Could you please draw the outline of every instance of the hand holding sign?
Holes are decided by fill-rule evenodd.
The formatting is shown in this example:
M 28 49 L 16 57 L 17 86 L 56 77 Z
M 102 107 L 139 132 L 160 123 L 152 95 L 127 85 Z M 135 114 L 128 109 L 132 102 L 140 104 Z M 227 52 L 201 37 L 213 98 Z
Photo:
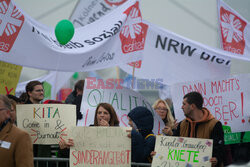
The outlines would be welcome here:
M 71 148 L 69 147 L 74 146 L 74 142 L 73 139 L 68 139 L 68 142 L 63 139 L 61 139 L 59 143 L 60 149 Z
M 189 167 L 194 166 L 198 166 L 211 167 L 211 162 L 213 165 L 218 162 L 216 158 L 212 156 L 212 151 L 213 141 L 210 139 L 202 139 L 194 138 L 180 137 L 158 136 L 156 138 L 155 152 L 150 153 L 155 156 L 153 158 L 152 166 L 166 166 L 170 167 L 183 166 Z

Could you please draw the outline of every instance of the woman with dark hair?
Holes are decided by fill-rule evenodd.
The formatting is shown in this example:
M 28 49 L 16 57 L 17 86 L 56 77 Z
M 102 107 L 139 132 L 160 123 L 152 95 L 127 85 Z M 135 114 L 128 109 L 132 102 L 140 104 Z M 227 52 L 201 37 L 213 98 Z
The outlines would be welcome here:
M 114 109 L 111 104 L 105 103 L 99 103 L 97 107 L 95 113 L 94 124 L 90 125 L 91 126 L 119 126 L 119 121 L 116 113 Z M 67 143 L 65 140 L 61 140 L 59 143 L 60 149 L 63 149 L 68 148 L 74 145 L 73 139 L 69 139 Z
M 97 107 L 95 112 L 94 125 L 90 125 L 93 126 L 119 126 L 119 122 L 118 118 L 114 109 L 111 104 L 105 103 L 100 103 Z

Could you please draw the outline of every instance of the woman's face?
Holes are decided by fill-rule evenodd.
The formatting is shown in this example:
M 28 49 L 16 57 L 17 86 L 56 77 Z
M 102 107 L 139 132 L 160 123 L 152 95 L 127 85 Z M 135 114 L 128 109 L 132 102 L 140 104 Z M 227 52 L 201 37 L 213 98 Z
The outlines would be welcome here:
M 168 110 L 166 106 L 163 102 L 162 102 L 158 103 L 158 104 L 155 109 L 155 110 L 159 115 L 162 119 L 162 120 L 165 119 L 165 118 L 167 114 Z
M 97 115 L 97 121 L 99 126 L 103 124 L 105 122 L 109 123 L 111 117 L 109 113 L 106 109 L 101 106 L 98 108 Z

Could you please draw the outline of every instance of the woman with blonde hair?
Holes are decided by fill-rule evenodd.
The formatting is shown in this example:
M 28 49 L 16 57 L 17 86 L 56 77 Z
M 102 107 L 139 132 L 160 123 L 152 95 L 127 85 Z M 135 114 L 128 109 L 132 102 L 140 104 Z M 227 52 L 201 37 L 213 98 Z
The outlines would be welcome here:
M 153 107 L 153 108 L 159 115 L 165 124 L 165 126 L 162 130 L 163 133 L 166 134 L 170 134 L 171 136 L 171 131 L 177 127 L 176 121 L 172 115 L 170 108 L 166 102 L 165 100 L 159 99 L 157 100 L 156 100 L 152 107 Z

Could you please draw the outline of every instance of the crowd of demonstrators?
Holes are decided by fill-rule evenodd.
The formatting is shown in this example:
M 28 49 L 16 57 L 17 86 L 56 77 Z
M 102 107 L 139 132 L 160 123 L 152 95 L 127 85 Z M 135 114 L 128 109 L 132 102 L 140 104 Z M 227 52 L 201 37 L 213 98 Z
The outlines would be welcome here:
M 0 158 L 1 166 L 6 167 L 33 167 L 34 165 L 33 160 L 33 156 L 32 143 L 30 135 L 26 132 L 18 128 L 12 123 L 11 122 L 11 118 L 10 113 L 12 112 L 13 108 L 9 100 L 6 96 L 2 95 L 0 95 Z
M 11 103 L 10 118 L 10 122 L 16 124 L 16 104 L 42 104 L 42 101 L 44 98 L 44 90 L 42 82 L 36 80 L 28 82 L 25 88 L 26 92 L 22 93 L 20 97 L 19 98 L 12 95 L 7 95 Z M 84 80 L 80 80 L 75 84 L 75 88 L 73 92 L 74 97 L 72 98 L 71 99 L 69 95 L 69 101 L 73 104 L 75 104 L 77 109 L 77 119 L 81 119 L 82 117 L 81 113 L 80 112 L 80 108 L 82 97 L 84 84 Z M 50 157 L 52 156 L 52 152 L 51 145 L 40 145 L 34 144 L 33 147 L 33 156 L 36 157 Z M 62 104 L 62 102 L 61 101 L 53 100 L 46 100 L 43 104 Z M 46 162 L 39 162 L 38 166 L 43 167 L 41 166 L 46 166 Z M 50 164 L 49 162 L 49 166 L 52 166 L 51 162 Z M 59 154 L 61 153 L 59 150 Z
M 172 115 L 170 108 L 166 101 L 161 99 L 157 99 L 159 100 L 156 100 L 152 107 L 161 118 L 163 121 L 165 125 L 166 126 L 162 129 L 162 133 L 165 135 L 167 135 L 172 132 L 173 129 L 176 129 L 177 125 L 176 121 Z
M 197 92 L 190 92 L 183 97 L 183 103 L 181 107 L 186 118 L 177 124 L 172 114 L 169 106 L 165 100 L 159 99 L 153 104 L 153 108 L 159 115 L 165 124 L 165 127 L 161 130 L 164 135 L 187 137 L 209 139 L 213 139 L 213 152 L 210 161 L 213 167 L 219 167 L 225 165 L 229 165 L 233 162 L 239 162 L 243 163 L 249 161 L 249 150 L 248 150 L 241 154 L 234 150 L 239 149 L 237 145 L 244 145 L 244 150 L 249 149 L 249 143 L 231 145 L 232 151 L 232 156 L 229 151 L 223 151 L 231 147 L 224 147 L 224 135 L 221 122 L 214 118 L 214 117 L 209 110 L 203 107 L 203 98 L 201 94 Z M 33 161 L 33 157 L 51 157 L 51 145 L 33 145 L 33 150 L 34 154 L 32 156 L 32 143 L 30 137 L 27 138 L 27 133 L 20 130 L 14 125 L 16 121 L 16 104 L 40 104 L 44 97 L 44 92 L 42 83 L 38 81 L 31 81 L 26 86 L 26 93 L 22 95 L 22 99 L 8 94 L 7 103 L 4 95 L 0 95 L 0 142 L 11 140 L 11 144 L 17 142 L 15 150 L 23 149 L 18 144 L 25 141 L 20 139 L 19 135 L 25 138 L 26 143 L 23 144 L 27 150 L 27 154 L 18 155 L 24 151 L 15 152 L 17 151 L 8 152 L 5 157 L 8 155 L 13 154 L 14 160 L 13 158 L 6 162 L 7 166 L 14 166 L 10 163 L 16 162 L 25 163 L 25 166 L 33 166 Z M 151 163 L 152 157 L 155 153 L 154 150 L 156 138 L 152 131 L 154 123 L 154 117 L 150 110 L 139 105 L 128 113 L 129 124 L 132 128 L 132 130 L 128 132 L 128 137 L 131 138 L 131 154 L 132 162 Z M 119 120 L 113 106 L 107 103 L 101 103 L 96 107 L 94 121 L 90 126 L 119 126 Z M 68 97 L 66 101 L 69 104 L 75 104 L 77 111 L 77 119 L 81 119 L 83 115 L 79 115 L 80 111 L 84 85 L 84 80 L 79 80 L 75 85 L 74 91 Z M 74 145 L 74 139 L 69 139 L 68 141 L 62 140 L 59 143 L 60 149 L 58 153 L 58 157 L 63 158 L 69 158 L 69 147 Z M 62 104 L 62 101 L 48 100 L 43 103 L 46 104 Z M 13 139 L 3 138 L 5 133 L 12 133 L 16 135 Z M 0 147 L 0 155 L 1 155 L 7 150 L 2 151 Z M 39 166 L 45 166 L 45 163 L 40 163 Z M 26 156 L 23 161 L 18 158 L 23 157 Z M 240 158 L 244 158 L 244 160 L 239 161 Z M 67 164 L 61 164 L 61 166 L 65 166 Z M 2 156 L 0 156 L 0 162 L 1 160 Z

